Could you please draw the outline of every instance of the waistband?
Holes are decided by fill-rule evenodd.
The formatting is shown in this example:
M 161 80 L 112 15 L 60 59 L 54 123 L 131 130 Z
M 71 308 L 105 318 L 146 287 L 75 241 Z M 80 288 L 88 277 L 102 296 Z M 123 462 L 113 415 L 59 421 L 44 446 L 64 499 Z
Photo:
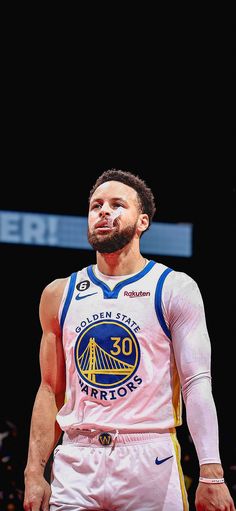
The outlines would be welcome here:
M 175 435 L 175 428 L 170 429 L 162 432 L 138 432 L 140 433 L 125 432 L 117 430 L 110 431 L 86 430 L 75 430 L 64 432 L 62 441 L 63 445 L 72 444 L 83 446 L 102 446 L 107 447 L 111 445 L 120 444 L 124 444 L 141 443 L 148 442 L 169 436 L 174 433 Z

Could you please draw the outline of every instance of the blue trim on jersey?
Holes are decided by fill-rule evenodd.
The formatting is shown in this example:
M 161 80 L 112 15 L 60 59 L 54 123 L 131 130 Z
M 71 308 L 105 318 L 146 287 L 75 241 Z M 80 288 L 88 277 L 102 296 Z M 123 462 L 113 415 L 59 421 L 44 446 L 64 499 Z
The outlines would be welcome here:
M 165 321 L 162 309 L 161 301 L 162 295 L 162 290 L 164 282 L 168 274 L 172 271 L 174 271 L 170 268 L 167 268 L 162 274 L 159 279 L 157 285 L 155 295 L 155 307 L 157 316 L 160 324 L 165 334 L 171 339 L 171 335 L 170 331 L 167 326 Z
M 113 290 L 111 290 L 107 284 L 102 281 L 94 274 L 92 265 L 91 265 L 87 268 L 87 272 L 90 279 L 93 283 L 102 288 L 104 297 L 104 299 L 113 299 L 117 298 L 120 291 L 123 287 L 140 279 L 148 273 L 156 263 L 152 260 L 148 262 L 148 263 L 144 268 L 144 269 L 135 275 L 129 278 L 125 279 L 117 284 L 115 286 Z
M 62 312 L 61 317 L 60 324 L 62 330 L 63 328 L 63 327 L 66 315 L 72 298 L 75 286 L 77 274 L 77 272 L 73 272 L 70 277 L 70 281 L 68 289 L 67 295 Z

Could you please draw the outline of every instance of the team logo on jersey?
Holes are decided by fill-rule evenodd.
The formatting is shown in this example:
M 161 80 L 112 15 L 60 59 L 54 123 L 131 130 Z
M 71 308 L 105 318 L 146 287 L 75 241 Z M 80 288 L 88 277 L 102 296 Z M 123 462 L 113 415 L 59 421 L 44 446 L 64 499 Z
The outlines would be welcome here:
M 137 370 L 140 360 L 140 348 L 136 337 L 129 327 L 116 320 L 106 320 L 98 321 L 87 327 L 78 337 L 75 346 L 75 361 L 78 372 L 82 380 L 91 385 L 96 387 L 105 388 L 117 387 L 131 378 Z
M 104 432 L 106 433 L 101 433 L 99 436 L 99 441 L 101 444 L 102 445 L 110 445 L 112 441 L 112 437 L 111 434 Z

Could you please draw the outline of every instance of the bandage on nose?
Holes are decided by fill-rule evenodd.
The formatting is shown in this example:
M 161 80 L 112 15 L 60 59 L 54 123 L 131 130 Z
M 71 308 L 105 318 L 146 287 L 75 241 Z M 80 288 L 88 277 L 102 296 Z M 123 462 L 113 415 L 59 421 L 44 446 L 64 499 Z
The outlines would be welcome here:
M 122 209 L 123 208 L 117 208 L 117 209 L 113 211 L 107 219 L 108 226 L 110 227 L 110 228 L 114 226 L 114 222 L 117 217 L 121 215 Z

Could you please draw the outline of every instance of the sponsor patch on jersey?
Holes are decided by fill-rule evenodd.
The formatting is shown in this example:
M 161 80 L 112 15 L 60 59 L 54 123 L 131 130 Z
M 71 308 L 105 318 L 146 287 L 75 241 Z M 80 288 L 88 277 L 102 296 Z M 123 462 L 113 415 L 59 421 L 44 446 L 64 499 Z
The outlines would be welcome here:
M 150 296 L 151 293 L 148 291 L 124 291 L 124 296 L 131 298 L 140 297 Z
M 101 388 L 109 388 L 116 387 L 131 379 L 131 378 L 137 370 L 140 360 L 140 349 L 139 344 L 135 335 L 128 326 L 118 321 L 105 319 L 98 321 L 87 327 L 83 331 L 77 338 L 75 346 L 75 361 L 77 370 L 81 379 L 90 385 Z

